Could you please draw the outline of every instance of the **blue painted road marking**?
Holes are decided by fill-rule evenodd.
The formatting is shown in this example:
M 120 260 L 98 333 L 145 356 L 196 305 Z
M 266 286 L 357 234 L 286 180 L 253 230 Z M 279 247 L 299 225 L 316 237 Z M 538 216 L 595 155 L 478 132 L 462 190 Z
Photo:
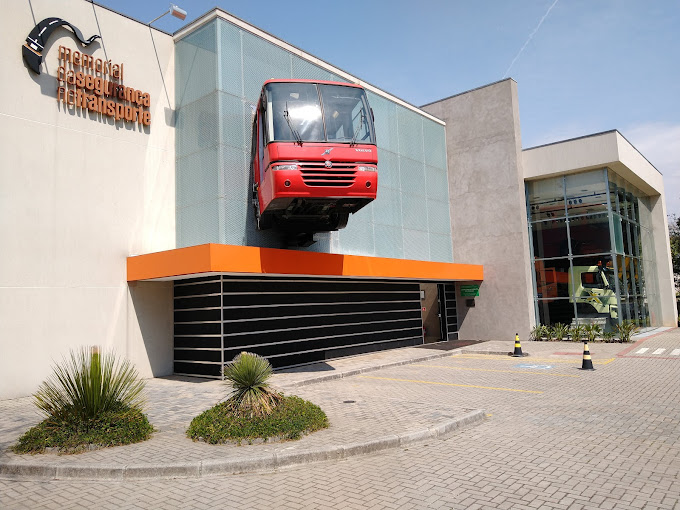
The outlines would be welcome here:
M 515 366 L 517 367 L 515 368 L 533 369 L 542 370 L 548 370 L 554 368 L 550 365 L 532 364 L 520 364 Z

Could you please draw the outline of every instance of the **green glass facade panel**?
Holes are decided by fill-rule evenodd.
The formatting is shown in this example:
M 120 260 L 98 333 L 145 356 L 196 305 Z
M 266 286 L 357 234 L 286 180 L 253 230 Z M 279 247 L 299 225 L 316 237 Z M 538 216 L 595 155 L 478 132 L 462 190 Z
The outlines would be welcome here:
M 415 230 L 427 231 L 428 227 L 427 208 L 427 201 L 422 199 L 420 196 L 404 193 L 402 193 L 401 208 L 404 228 Z
M 400 157 L 399 162 L 400 184 L 402 192 L 411 196 L 417 196 L 423 198 L 427 196 L 425 174 L 425 167 L 422 161 L 417 161 L 404 157 Z
M 429 233 L 421 230 L 417 230 L 403 229 L 404 247 L 404 254 L 405 258 L 415 260 L 430 260 L 429 255 Z
M 178 158 L 203 150 L 215 147 L 219 143 L 220 135 L 219 118 L 217 114 L 218 106 L 218 94 L 215 90 L 178 110 L 176 124 L 179 133 L 176 148 Z
M 215 91 L 217 87 L 217 57 L 216 28 L 215 23 L 210 23 L 177 42 L 175 47 L 176 109 L 180 109 L 198 99 Z
M 178 209 L 177 222 L 177 230 L 178 236 L 188 246 L 203 244 L 207 242 L 211 242 L 218 243 L 220 236 L 220 213 L 219 200 L 216 198 L 208 201 L 194 204 Z
M 397 154 L 378 147 L 379 174 L 378 185 L 379 194 L 384 189 L 400 190 L 399 162 L 399 158 Z
M 272 78 L 293 78 L 341 81 L 345 79 L 272 43 L 222 19 L 215 19 L 176 43 L 176 99 L 177 245 L 181 247 L 212 242 L 283 248 L 281 234 L 275 230 L 257 231 L 251 203 L 250 147 L 254 108 L 264 82 Z M 316 234 L 316 244 L 301 250 L 452 262 L 448 185 L 446 168 L 445 127 L 403 106 L 371 91 L 366 91 L 374 113 L 379 158 L 378 199 L 350 217 L 346 228 L 337 232 Z
M 240 72 L 241 66 L 242 45 L 241 38 L 241 31 L 235 26 L 229 23 L 219 20 L 216 25 L 218 33 L 219 47 L 219 78 L 218 89 L 235 97 L 244 97 L 242 73 Z
M 250 144 L 250 125 L 252 118 L 249 106 L 244 106 L 244 101 L 240 98 L 229 94 L 219 93 L 219 99 L 220 143 L 225 144 L 243 151 L 245 149 L 249 154 Z
M 450 218 L 447 203 L 427 198 L 427 226 L 426 230 L 431 233 L 446 234 L 451 231 Z
M 214 199 L 216 196 L 215 191 L 219 184 L 219 149 L 218 146 L 196 152 L 176 160 L 176 197 L 177 207 L 181 208 Z
M 423 120 L 422 116 L 410 110 L 397 105 L 397 114 L 399 141 L 399 150 L 400 154 L 406 157 L 419 162 L 424 162 Z
M 263 39 L 252 34 L 242 31 L 242 63 L 241 70 L 244 86 L 244 93 L 246 100 L 256 104 L 263 85 L 266 80 L 274 78 L 292 78 L 291 61 L 291 54 L 283 49 L 278 47 Z
M 373 219 L 376 224 L 385 225 L 402 228 L 403 224 L 403 220 L 401 204 L 401 191 L 389 188 L 379 189 L 381 200 L 374 202 L 373 209 Z
M 397 111 L 398 105 L 372 92 L 367 91 L 367 96 L 375 117 L 375 128 L 377 144 L 383 150 L 389 151 L 395 154 L 399 154 L 399 131 L 397 117 Z
M 443 201 L 448 201 L 449 192 L 448 187 L 448 177 L 446 169 L 441 169 L 429 166 L 426 166 L 425 170 L 426 172 L 426 193 L 428 198 L 431 199 Z
M 423 131 L 425 163 L 429 166 L 445 171 L 447 167 L 446 162 L 446 134 L 445 127 L 436 123 L 423 120 Z

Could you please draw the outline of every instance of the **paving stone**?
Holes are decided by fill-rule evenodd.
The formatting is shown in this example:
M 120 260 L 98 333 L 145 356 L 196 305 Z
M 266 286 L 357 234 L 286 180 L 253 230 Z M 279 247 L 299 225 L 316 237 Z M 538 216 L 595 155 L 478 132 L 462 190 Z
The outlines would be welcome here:
M 86 500 L 101 508 L 305 508 L 541 508 L 680 508 L 680 360 L 663 357 L 616 356 L 629 346 L 591 344 L 596 371 L 579 372 L 580 357 L 553 353 L 582 349 L 581 344 L 523 341 L 523 350 L 532 355 L 520 361 L 501 356 L 470 354 L 445 357 L 412 365 L 402 365 L 313 385 L 291 386 L 297 394 L 321 404 L 338 418 L 338 431 L 344 427 L 343 439 L 355 444 L 373 432 L 371 419 L 380 422 L 381 432 L 392 428 L 393 424 L 420 423 L 446 417 L 446 413 L 484 408 L 491 416 L 479 426 L 456 431 L 449 436 L 353 458 L 327 461 L 270 472 L 200 478 L 107 481 L 59 480 L 44 481 L 0 480 L 0 508 L 76 508 Z M 152 411 L 155 420 L 165 421 L 167 433 L 150 451 L 172 461 L 172 444 L 181 438 L 181 427 L 199 409 L 207 407 L 220 398 L 220 384 L 192 384 L 186 389 L 184 381 L 163 380 L 156 390 L 171 402 L 173 392 L 181 392 L 184 406 Z M 8 442 L 38 417 L 29 414 L 27 401 L 0 402 L 0 441 Z M 640 343 L 656 348 L 680 344 L 680 330 L 674 329 Z M 191 458 L 219 458 L 212 449 L 190 442 L 186 443 Z M 276 451 L 270 444 L 245 448 L 227 447 L 220 449 L 220 456 L 229 452 Z M 545 370 L 518 368 L 528 360 L 553 367 Z M 108 464 L 110 454 L 100 450 L 92 462 Z M 489 351 L 501 350 L 501 344 L 489 343 Z M 543 392 L 529 393 L 488 388 L 500 388 Z M 337 403 L 349 399 L 356 400 L 356 406 Z M 136 459 L 135 446 L 124 452 Z M 352 370 L 351 361 L 345 360 L 343 370 Z M 390 364 L 387 353 L 380 363 Z M 407 381 L 426 381 L 440 384 L 426 384 Z

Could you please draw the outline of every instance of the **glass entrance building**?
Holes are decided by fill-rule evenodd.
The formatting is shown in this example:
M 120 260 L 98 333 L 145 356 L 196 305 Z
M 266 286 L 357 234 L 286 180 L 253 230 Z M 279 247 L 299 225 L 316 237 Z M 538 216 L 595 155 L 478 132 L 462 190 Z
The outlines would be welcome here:
M 571 324 L 599 323 L 609 330 L 626 319 L 642 326 L 652 324 L 658 312 L 658 290 L 653 283 L 656 279 L 654 248 L 651 242 L 651 207 L 649 199 L 638 189 L 607 168 L 602 168 L 575 174 L 526 182 L 526 192 L 534 290 L 534 300 L 537 323 L 551 325 L 556 323 Z

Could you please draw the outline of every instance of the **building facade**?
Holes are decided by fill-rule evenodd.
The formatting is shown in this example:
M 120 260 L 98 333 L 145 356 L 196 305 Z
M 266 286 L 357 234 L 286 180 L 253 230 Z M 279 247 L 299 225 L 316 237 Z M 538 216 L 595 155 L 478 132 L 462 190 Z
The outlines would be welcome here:
M 512 339 L 517 331 L 524 338 L 536 323 L 601 321 L 610 328 L 626 318 L 651 327 L 676 324 L 662 176 L 616 131 L 522 151 L 516 82 L 506 80 L 417 108 L 217 8 L 171 35 L 85 0 L 37 1 L 20 5 L 0 22 L 6 51 L 0 59 L 7 72 L 0 94 L 0 190 L 2 251 L 0 273 L 0 398 L 20 397 L 34 391 L 54 361 L 80 345 L 104 345 L 131 359 L 145 378 L 179 374 L 219 377 L 222 364 L 244 349 L 259 352 L 279 368 L 352 354 L 449 339 Z M 379 164 L 377 199 L 352 216 L 344 230 L 317 233 L 310 247 L 290 247 L 279 231 L 258 231 L 252 205 L 251 136 L 255 108 L 263 83 L 270 78 L 321 80 L 362 84 L 374 114 Z M 22 53 L 39 60 L 38 74 Z M 48 40 L 36 38 L 48 26 Z

